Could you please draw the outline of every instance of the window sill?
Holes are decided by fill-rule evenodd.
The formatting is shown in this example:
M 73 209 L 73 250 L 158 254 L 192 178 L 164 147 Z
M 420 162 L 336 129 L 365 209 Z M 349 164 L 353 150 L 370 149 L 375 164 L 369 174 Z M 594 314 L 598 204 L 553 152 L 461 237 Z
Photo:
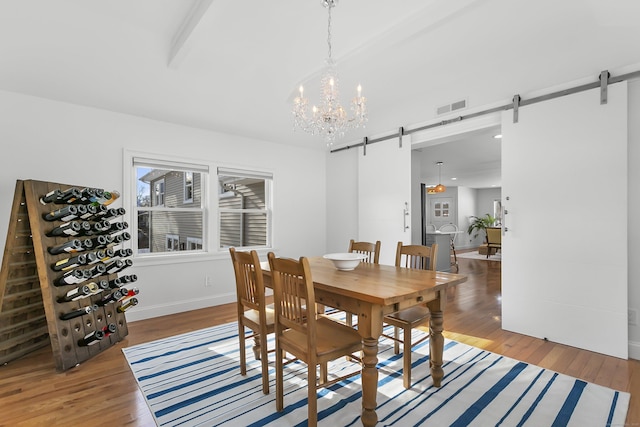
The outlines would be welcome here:
M 148 256 L 134 256 L 133 258 L 134 266 L 148 266 L 174 264 L 206 262 L 231 259 L 228 249 L 214 252 L 204 253 L 187 253 L 183 254 L 179 253 L 163 254 Z M 271 248 L 261 248 L 256 250 L 260 258 L 266 259 L 268 252 L 275 252 L 278 250 Z

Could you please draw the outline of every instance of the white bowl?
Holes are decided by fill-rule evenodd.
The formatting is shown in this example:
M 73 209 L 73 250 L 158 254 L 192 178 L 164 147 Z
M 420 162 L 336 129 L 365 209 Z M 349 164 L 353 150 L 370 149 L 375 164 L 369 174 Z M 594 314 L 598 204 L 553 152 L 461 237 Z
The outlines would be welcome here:
M 331 260 L 336 268 L 339 270 L 346 271 L 354 270 L 359 264 L 363 259 L 367 258 L 367 255 L 363 254 L 355 253 L 333 253 L 324 255 L 323 258 Z

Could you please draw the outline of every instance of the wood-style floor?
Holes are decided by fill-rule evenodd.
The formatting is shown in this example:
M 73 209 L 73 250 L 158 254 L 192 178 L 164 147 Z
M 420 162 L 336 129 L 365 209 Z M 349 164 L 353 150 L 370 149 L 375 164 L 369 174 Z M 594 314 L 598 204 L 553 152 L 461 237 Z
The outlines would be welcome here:
M 117 426 L 154 426 L 154 421 L 123 356 L 121 348 L 235 320 L 234 304 L 228 304 L 159 318 L 129 323 L 129 335 L 124 341 L 78 366 L 63 373 L 56 372 L 50 348 L 46 347 L 0 367 L 0 426 L 43 426 L 52 427 L 66 425 Z M 459 259 L 460 273 L 468 275 L 468 281 L 450 291 L 445 312 L 445 336 L 474 346 L 618 390 L 631 392 L 631 402 L 627 418 L 627 425 L 640 425 L 640 361 L 632 360 L 627 361 L 501 330 L 500 275 L 500 263 L 493 261 Z

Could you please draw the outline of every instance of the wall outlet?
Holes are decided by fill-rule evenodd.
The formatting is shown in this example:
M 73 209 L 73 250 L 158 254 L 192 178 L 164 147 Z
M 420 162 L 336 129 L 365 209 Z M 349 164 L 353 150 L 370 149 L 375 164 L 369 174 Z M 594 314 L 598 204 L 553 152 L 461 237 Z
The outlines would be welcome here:
M 638 324 L 638 310 L 634 309 L 628 309 L 628 325 L 637 326 Z
M 205 287 L 211 287 L 213 286 L 213 282 L 211 277 L 210 276 L 206 276 L 205 279 Z

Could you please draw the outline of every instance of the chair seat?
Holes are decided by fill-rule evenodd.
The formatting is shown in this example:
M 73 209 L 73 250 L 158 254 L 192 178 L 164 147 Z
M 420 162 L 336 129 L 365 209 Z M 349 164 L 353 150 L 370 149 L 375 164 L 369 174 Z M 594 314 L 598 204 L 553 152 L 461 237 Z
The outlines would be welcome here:
M 317 329 L 316 349 L 318 361 L 332 360 L 346 353 L 354 353 L 362 350 L 361 338 L 356 330 L 343 324 L 322 316 L 317 319 L 316 325 Z M 282 348 L 296 356 L 302 359 L 306 359 L 307 349 L 307 335 L 293 329 L 289 329 L 282 332 L 280 339 Z
M 399 312 L 393 313 L 385 316 L 385 322 L 390 324 L 394 326 L 403 327 L 403 324 L 409 324 L 411 325 L 424 323 L 429 317 L 430 313 L 427 307 L 422 305 L 418 305 L 413 307 L 408 308 Z
M 275 322 L 275 310 L 273 304 L 265 306 L 266 324 L 269 325 L 273 325 Z M 254 324 L 259 324 L 259 312 L 256 310 L 248 310 L 244 312 L 244 317 L 251 322 L 256 323 Z

